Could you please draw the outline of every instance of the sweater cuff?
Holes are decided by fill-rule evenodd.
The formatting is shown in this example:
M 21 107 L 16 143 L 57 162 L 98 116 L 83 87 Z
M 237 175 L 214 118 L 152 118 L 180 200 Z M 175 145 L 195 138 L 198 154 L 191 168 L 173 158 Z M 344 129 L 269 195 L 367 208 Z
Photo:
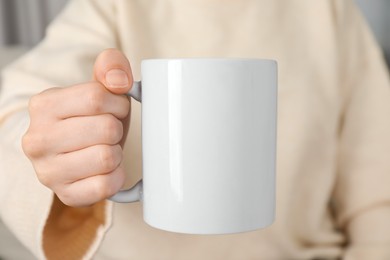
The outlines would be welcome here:
M 26 248 L 28 248 L 37 258 L 41 259 L 45 257 L 42 250 L 42 231 L 49 213 L 53 195 L 51 191 L 39 183 L 34 173 L 34 170 L 29 160 L 24 155 L 20 143 L 21 137 L 28 127 L 28 117 L 27 110 L 21 110 L 5 120 L 1 120 L 0 128 L 0 216 L 4 223 Z

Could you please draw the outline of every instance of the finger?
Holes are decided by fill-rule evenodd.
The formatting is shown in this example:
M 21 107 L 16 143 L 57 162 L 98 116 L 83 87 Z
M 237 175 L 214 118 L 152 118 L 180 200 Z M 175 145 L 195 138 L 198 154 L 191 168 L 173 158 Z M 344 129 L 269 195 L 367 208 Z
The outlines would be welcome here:
M 127 93 L 130 89 L 133 82 L 133 78 L 130 64 L 128 60 L 124 54 L 120 51 L 116 49 L 107 49 L 99 54 L 95 62 L 94 69 L 94 79 L 104 85 L 107 89 L 113 93 L 118 94 L 123 94 Z
M 86 148 L 87 147 L 95 145 L 114 145 L 119 143 L 122 139 L 124 130 L 122 122 L 111 114 L 102 114 L 104 115 L 78 117 L 74 117 L 59 121 L 56 125 L 51 135 L 47 135 L 47 145 L 52 146 L 48 149 L 57 154 L 70 152 Z M 59 139 L 61 141 L 54 141 Z M 50 139 L 54 140 L 50 141 Z
M 39 118 L 44 115 L 47 117 L 55 117 L 55 119 L 64 119 L 79 116 L 89 116 L 103 114 L 111 114 L 120 119 L 124 118 L 128 115 L 130 107 L 129 99 L 126 96 L 113 94 L 106 89 L 103 85 L 97 82 L 91 82 L 64 88 L 57 88 L 46 91 L 33 98 L 30 102 L 30 113 Z M 50 107 L 50 111 L 46 110 Z
M 95 175 L 106 174 L 116 169 L 120 164 L 122 162 L 123 154 L 122 148 L 118 145 L 96 145 L 81 150 L 54 156 L 50 165 L 37 165 L 42 168 L 45 166 L 48 174 L 51 173 L 50 178 L 56 180 L 56 184 L 69 184 L 79 180 L 91 177 Z M 49 185 L 54 183 L 49 181 Z
M 125 172 L 123 166 L 120 166 L 113 171 L 107 174 L 103 174 L 94 176 L 84 179 L 75 182 L 64 186 L 59 190 L 55 191 L 57 195 L 64 204 L 75 207 L 79 207 L 88 206 L 100 201 L 108 198 L 112 196 L 121 189 L 124 184 L 125 180 Z

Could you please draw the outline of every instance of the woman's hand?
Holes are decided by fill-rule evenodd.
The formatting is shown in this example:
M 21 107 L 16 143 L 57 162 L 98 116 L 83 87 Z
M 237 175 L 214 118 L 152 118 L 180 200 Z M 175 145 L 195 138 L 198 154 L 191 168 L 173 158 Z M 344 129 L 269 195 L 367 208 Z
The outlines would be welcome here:
M 55 192 L 61 201 L 70 206 L 87 206 L 112 196 L 123 186 L 125 179 L 125 173 L 122 165 L 123 155 L 123 147 L 129 126 L 130 112 L 130 101 L 124 94 L 128 92 L 133 82 L 131 67 L 126 57 L 119 50 L 109 49 L 102 52 L 95 61 L 93 81 L 63 88 L 52 88 L 32 97 L 29 104 L 30 122 L 29 128 L 22 140 L 22 146 L 25 153 L 31 161 L 40 182 Z

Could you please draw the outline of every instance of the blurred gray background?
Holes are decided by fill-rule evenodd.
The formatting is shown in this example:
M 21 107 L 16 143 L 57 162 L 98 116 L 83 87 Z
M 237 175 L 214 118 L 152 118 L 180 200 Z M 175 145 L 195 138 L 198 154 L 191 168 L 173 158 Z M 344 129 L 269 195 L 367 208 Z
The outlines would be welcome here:
M 45 33 L 45 29 L 47 25 L 56 15 L 61 10 L 68 0 L 0 0 L 0 69 L 7 64 L 36 44 L 41 40 Z M 389 65 L 390 63 L 390 0 L 355 0 L 366 17 L 378 41 L 384 50 Z M 34 259 L 34 257 L 18 242 L 0 221 L 0 260 L 17 260 Z
M 366 17 L 378 41 L 381 45 L 385 52 L 385 57 L 386 55 L 388 66 L 390 63 L 390 0 L 355 0 L 360 7 L 363 13 Z
M 7 45 L 20 44 L 26 46 L 32 46 L 39 42 L 44 35 L 45 27 L 55 16 L 62 8 L 66 4 L 67 0 L 0 0 L 0 45 Z

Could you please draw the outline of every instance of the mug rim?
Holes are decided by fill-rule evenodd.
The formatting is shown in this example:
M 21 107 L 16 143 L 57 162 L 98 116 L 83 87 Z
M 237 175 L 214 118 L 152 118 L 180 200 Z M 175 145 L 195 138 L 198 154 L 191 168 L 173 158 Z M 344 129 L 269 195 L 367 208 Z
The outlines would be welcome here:
M 147 62 L 145 63 L 154 62 L 159 62 L 180 61 L 187 61 L 185 62 L 192 61 L 202 61 L 206 62 L 227 61 L 235 61 L 240 62 L 238 61 L 245 62 L 268 62 L 277 64 L 277 60 L 276 59 L 262 58 L 250 58 L 230 57 L 225 57 L 227 58 L 222 57 L 218 58 L 204 57 L 199 57 L 191 58 L 187 57 L 189 58 L 157 58 L 143 59 L 142 58 L 141 63 Z

